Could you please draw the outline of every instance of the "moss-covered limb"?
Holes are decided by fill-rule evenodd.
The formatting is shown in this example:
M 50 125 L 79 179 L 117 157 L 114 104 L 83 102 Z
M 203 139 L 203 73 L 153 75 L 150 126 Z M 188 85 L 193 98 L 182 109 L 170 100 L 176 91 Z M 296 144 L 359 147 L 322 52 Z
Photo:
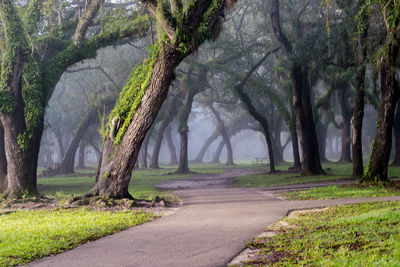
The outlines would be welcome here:
M 317 99 L 316 102 L 313 107 L 313 117 L 315 122 L 318 121 L 319 117 L 319 109 L 323 106 L 326 110 L 329 106 L 330 97 L 335 90 L 335 86 L 331 86 L 326 93 Z
M 2 56 L 0 83 L 1 96 L 2 100 L 11 100 L 13 95 L 8 95 L 8 92 L 12 92 L 11 84 L 18 84 L 21 77 L 21 72 L 24 61 L 26 46 L 27 48 L 27 43 L 22 23 L 11 0 L 3 0 L 1 3 L 1 18 L 3 30 L 5 37 L 5 50 Z M 0 102 L 0 111 L 4 111 L 11 112 L 15 107 L 15 99 L 13 103 Z
M 38 31 L 37 26 L 40 18 L 41 12 L 41 6 L 42 0 L 30 0 L 27 9 L 24 19 L 24 25 L 28 35 L 32 36 L 32 35 L 37 33 Z
M 148 20 L 148 16 L 140 16 L 126 25 L 116 28 L 110 30 L 106 29 L 84 43 L 81 49 L 79 49 L 72 43 L 65 49 L 50 59 L 44 66 L 44 80 L 45 84 L 44 88 L 48 90 L 46 93 L 48 101 L 52 93 L 52 91 L 60 78 L 67 68 L 83 60 L 95 57 L 98 49 L 111 45 L 124 38 L 132 36 L 139 38 L 145 35 Z
M 75 30 L 75 33 L 73 39 L 74 45 L 79 48 L 81 48 L 83 44 L 86 34 L 88 28 L 93 19 L 104 2 L 104 0 L 92 0 L 87 8 L 83 14 L 80 18 L 77 26 Z
M 158 45 L 154 45 L 148 59 L 147 59 L 140 65 L 134 69 L 124 87 L 117 102 L 113 111 L 111 112 L 107 126 L 106 134 L 114 141 L 114 144 L 119 144 L 122 140 L 123 137 L 131 122 L 136 110 L 139 106 L 152 77 L 153 69 L 158 57 L 160 51 Z

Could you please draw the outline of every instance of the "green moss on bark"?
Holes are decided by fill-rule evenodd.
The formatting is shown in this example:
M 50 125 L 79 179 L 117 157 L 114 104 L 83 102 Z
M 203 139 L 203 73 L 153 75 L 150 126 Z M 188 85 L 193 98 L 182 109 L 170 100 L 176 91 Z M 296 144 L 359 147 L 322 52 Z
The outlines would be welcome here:
M 135 113 L 140 104 L 148 86 L 149 86 L 153 71 L 154 66 L 157 60 L 159 53 L 159 45 L 154 45 L 148 59 L 145 59 L 143 63 L 134 69 L 123 89 L 113 111 L 111 112 L 107 126 L 107 130 L 106 134 L 114 140 L 114 144 L 118 145 L 121 141 L 132 120 Z

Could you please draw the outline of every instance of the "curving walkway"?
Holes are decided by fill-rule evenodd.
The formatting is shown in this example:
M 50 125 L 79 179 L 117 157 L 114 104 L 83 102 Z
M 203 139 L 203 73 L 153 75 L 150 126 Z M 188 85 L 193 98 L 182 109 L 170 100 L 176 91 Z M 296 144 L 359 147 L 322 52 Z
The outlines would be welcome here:
M 81 246 L 70 251 L 31 263 L 30 266 L 186 266 L 221 266 L 225 265 L 245 248 L 247 242 L 259 234 L 269 225 L 284 217 L 289 211 L 295 209 L 314 208 L 332 205 L 356 203 L 370 201 L 379 201 L 400 200 L 400 196 L 392 197 L 311 201 L 286 201 L 275 197 L 272 191 L 261 191 L 257 189 L 235 188 L 215 188 L 207 189 L 180 190 L 175 192 L 183 202 L 183 206 L 174 213 L 170 215 L 149 223 L 144 224 Z

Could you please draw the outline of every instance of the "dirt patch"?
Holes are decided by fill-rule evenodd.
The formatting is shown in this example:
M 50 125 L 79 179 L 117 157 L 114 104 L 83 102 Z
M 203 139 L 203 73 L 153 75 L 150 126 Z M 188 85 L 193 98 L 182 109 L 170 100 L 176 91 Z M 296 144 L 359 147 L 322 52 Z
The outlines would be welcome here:
M 233 187 L 233 182 L 234 178 L 242 176 L 257 174 L 265 173 L 265 170 L 259 169 L 240 169 L 237 168 L 233 169 L 228 169 L 225 173 L 219 174 L 206 174 L 200 175 L 182 180 L 174 180 L 165 182 L 156 186 L 160 190 L 178 190 L 199 189 L 203 189 L 224 188 Z

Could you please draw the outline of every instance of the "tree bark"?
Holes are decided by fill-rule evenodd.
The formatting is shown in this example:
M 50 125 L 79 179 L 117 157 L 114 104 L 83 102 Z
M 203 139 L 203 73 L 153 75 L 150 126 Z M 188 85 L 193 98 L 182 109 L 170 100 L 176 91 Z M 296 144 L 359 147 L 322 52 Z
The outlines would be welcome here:
M 178 160 L 176 155 L 176 150 L 172 137 L 172 132 L 171 134 L 172 129 L 171 126 L 168 126 L 166 130 L 165 135 L 169 149 L 170 155 L 170 161 L 169 165 L 176 165 L 178 164 Z
M 319 152 L 317 138 L 312 111 L 312 107 L 310 97 L 310 88 L 308 82 L 308 71 L 292 57 L 292 46 L 286 36 L 283 32 L 280 23 L 280 19 L 279 0 L 272 0 L 271 5 L 271 21 L 273 30 L 277 40 L 281 43 L 288 57 L 291 61 L 290 74 L 294 86 L 293 103 L 296 116 L 296 126 L 297 128 L 301 146 L 302 160 L 302 175 L 313 175 L 324 174 L 319 157 Z
M 115 145 L 113 139 L 109 135 L 105 139 L 102 154 L 98 170 L 96 175 L 97 179 L 97 183 L 89 194 L 119 198 L 132 198 L 128 191 L 128 187 L 132 171 L 136 162 L 141 145 L 145 137 L 156 117 L 167 95 L 170 84 L 173 78 L 173 71 L 183 58 L 179 51 L 167 45 L 162 45 L 162 48 L 154 66 L 149 85 L 148 85 L 140 105 L 137 109 L 135 114 L 124 135 L 120 144 Z
M 274 125 L 272 130 L 273 134 L 273 138 L 274 156 L 274 160 L 276 165 L 282 164 L 285 162 L 284 159 L 283 154 L 285 147 L 286 146 L 282 146 L 281 137 L 282 121 L 280 117 L 276 120 L 278 120 L 275 125 L 273 124 Z
M 394 149 L 395 154 L 393 159 L 392 166 L 400 166 L 400 100 L 399 102 L 398 100 L 397 105 L 396 113 L 393 126 L 395 142 Z
M 299 151 L 298 140 L 297 131 L 295 127 L 291 127 L 290 130 L 291 137 L 292 141 L 292 146 L 294 163 L 293 167 L 290 168 L 290 170 L 296 171 L 300 171 L 301 169 L 301 164 Z
M 227 158 L 226 165 L 231 166 L 235 165 L 233 159 L 233 152 L 232 147 L 228 133 L 224 124 L 220 116 L 220 115 L 215 109 L 212 104 L 213 103 L 209 103 L 208 106 L 214 115 L 217 121 L 218 126 L 217 127 L 222 137 L 226 147 L 227 151 Z
M 397 42 L 400 40 L 400 31 L 398 28 L 390 39 L 386 44 L 385 54 L 381 58 L 379 69 L 381 80 L 381 104 L 379 108 L 377 126 L 377 131 L 374 143 L 373 144 L 372 152 L 367 170 L 362 180 L 364 182 L 376 182 L 387 181 L 388 167 L 392 145 L 392 131 L 394 115 L 397 103 L 400 95 L 399 90 L 399 86 L 395 78 L 395 65 L 399 50 Z
M 64 157 L 65 153 L 64 145 L 62 135 L 59 129 L 52 129 L 54 134 L 57 141 L 58 146 L 59 150 L 59 156 L 60 160 Z
M 196 157 L 193 161 L 195 163 L 202 163 L 203 161 L 203 159 L 210 145 L 217 139 L 220 134 L 218 130 L 215 130 L 212 135 L 209 136 L 204 143 Z

